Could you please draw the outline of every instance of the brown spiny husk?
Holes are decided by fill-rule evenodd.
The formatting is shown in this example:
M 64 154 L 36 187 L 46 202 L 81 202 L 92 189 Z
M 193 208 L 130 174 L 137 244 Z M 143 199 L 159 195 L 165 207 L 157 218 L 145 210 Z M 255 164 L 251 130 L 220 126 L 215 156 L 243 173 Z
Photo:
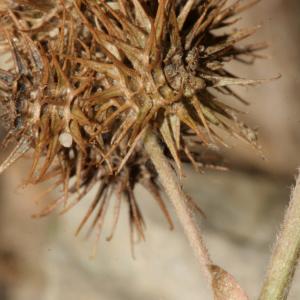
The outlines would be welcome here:
M 9 132 L 3 144 L 16 140 L 16 146 L 9 158 L 2 164 L 0 172 L 29 150 L 33 148 L 33 163 L 27 182 L 36 184 L 47 179 L 55 179 L 54 188 L 63 185 L 63 195 L 38 215 L 45 215 L 61 204 L 64 212 L 79 202 L 94 185 L 99 185 L 99 191 L 78 229 L 83 226 L 91 214 L 95 211 L 95 220 L 91 225 L 100 231 L 111 192 L 116 192 L 114 229 L 117 222 L 121 199 L 125 199 L 129 205 L 130 220 L 139 237 L 143 238 L 143 219 L 133 190 L 137 183 L 143 184 L 154 196 L 168 220 L 172 224 L 162 200 L 156 174 L 143 147 L 143 139 L 149 130 L 159 136 L 167 156 L 173 159 L 180 172 L 182 161 L 189 161 L 197 168 L 208 163 L 202 153 L 212 145 L 224 144 L 223 133 L 230 134 L 256 146 L 256 134 L 237 118 L 238 111 L 226 104 L 223 98 L 229 95 L 245 103 L 232 89 L 232 85 L 253 85 L 260 82 L 241 78 L 227 72 L 224 66 L 230 59 L 250 63 L 260 56 L 256 53 L 263 48 L 262 44 L 238 46 L 239 42 L 253 34 L 258 28 L 232 30 L 237 20 L 236 15 L 258 1 L 196 0 L 175 1 L 171 0 L 150 1 L 134 0 L 74 0 L 40 1 L 28 0 L 8 1 L 0 9 L 0 53 L 9 55 L 6 69 L 0 70 L 0 98 Z

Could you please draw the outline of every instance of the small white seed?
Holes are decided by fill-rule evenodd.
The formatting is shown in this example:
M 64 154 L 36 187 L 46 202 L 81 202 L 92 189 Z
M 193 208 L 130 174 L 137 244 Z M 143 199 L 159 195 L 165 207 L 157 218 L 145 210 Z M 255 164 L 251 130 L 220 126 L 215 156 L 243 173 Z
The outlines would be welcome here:
M 66 148 L 70 148 L 72 146 L 73 140 L 72 135 L 70 133 L 64 132 L 62 133 L 61 133 L 59 137 L 59 141 L 62 146 Z
M 52 38 L 56 37 L 56 35 L 57 37 L 59 33 L 59 29 L 57 28 L 54 29 L 49 32 L 49 36 Z

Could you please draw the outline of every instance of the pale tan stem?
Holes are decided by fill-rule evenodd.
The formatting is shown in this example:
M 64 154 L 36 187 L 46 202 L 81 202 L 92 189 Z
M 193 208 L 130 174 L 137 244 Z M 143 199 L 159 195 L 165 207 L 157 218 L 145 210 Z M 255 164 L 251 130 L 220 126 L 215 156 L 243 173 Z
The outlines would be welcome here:
M 202 267 L 209 284 L 211 284 L 211 275 L 209 267 L 213 264 L 210 258 L 199 227 L 195 219 L 194 214 L 189 204 L 189 200 L 183 191 L 181 185 L 168 160 L 165 156 L 157 139 L 152 133 L 148 133 L 145 139 L 144 144 L 145 148 L 153 163 L 159 176 L 160 181 L 166 193 L 173 205 L 186 234 L 197 258 Z
M 269 267 L 259 299 L 260 300 L 285 300 L 287 298 L 297 265 L 300 253 L 300 174 L 299 176 L 294 189 L 292 193 L 290 203 L 285 215 L 283 223 L 272 254 Z

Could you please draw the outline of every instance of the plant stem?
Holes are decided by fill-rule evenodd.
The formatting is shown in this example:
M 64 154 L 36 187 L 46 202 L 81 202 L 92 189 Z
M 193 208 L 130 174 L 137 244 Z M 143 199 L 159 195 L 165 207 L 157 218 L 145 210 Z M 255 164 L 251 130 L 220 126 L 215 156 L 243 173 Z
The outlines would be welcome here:
M 165 191 L 173 205 L 180 221 L 189 240 L 190 244 L 194 251 L 196 257 L 202 267 L 207 280 L 211 285 L 211 274 L 209 268 L 212 262 L 209 256 L 208 251 L 202 237 L 202 235 L 191 208 L 189 204 L 189 200 L 183 191 L 181 185 L 168 160 L 167 160 L 155 135 L 149 132 L 144 141 L 144 145 L 159 175 L 161 183 L 165 190 Z
M 273 251 L 269 267 L 259 299 L 260 300 L 283 300 L 287 299 L 288 294 L 298 261 L 300 253 L 300 175 L 299 175 L 294 189 L 292 193 L 290 203 L 285 215 L 283 223 Z

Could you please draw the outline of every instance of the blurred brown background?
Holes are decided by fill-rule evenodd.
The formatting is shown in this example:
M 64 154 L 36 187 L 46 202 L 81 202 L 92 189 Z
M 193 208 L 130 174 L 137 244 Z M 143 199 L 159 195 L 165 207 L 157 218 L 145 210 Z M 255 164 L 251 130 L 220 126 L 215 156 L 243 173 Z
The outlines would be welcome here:
M 251 106 L 244 108 L 247 112 L 245 118 L 252 127 L 258 128 L 260 140 L 266 159 L 262 159 L 247 146 L 236 142 L 233 148 L 226 150 L 224 155 L 233 168 L 227 172 L 208 171 L 205 175 L 194 174 L 189 168 L 184 183 L 186 191 L 191 194 L 207 215 L 207 219 L 200 220 L 213 260 L 233 274 L 253 299 L 257 297 L 270 251 L 283 214 L 300 160 L 300 130 L 300 2 L 296 0 L 264 0 L 244 16 L 243 22 L 247 24 L 263 24 L 262 28 L 254 39 L 269 42 L 271 47 L 264 52 L 271 58 L 259 61 L 252 67 L 237 65 L 231 66 L 236 72 L 251 78 L 273 78 L 280 74 L 281 78 L 254 88 L 243 89 L 241 93 L 251 102 Z M 131 259 L 128 234 L 127 209 L 123 207 L 121 220 L 115 238 L 109 243 L 102 241 L 96 258 L 90 259 L 92 241 L 74 237 L 74 231 L 88 203 L 84 203 L 65 216 L 60 217 L 54 216 L 40 220 L 31 219 L 31 214 L 39 208 L 30 200 L 40 191 L 36 189 L 21 189 L 20 184 L 28 164 L 22 160 L 0 177 L 0 300 L 122 300 L 181 300 L 212 299 L 209 290 L 206 286 L 187 242 L 177 222 L 175 231 L 170 233 L 155 204 L 142 189 L 138 190 L 147 225 L 147 241 L 136 246 L 136 260 Z M 289 299 L 293 300 L 300 299 L 299 273 Z M 107 226 L 111 225 L 109 216 Z

